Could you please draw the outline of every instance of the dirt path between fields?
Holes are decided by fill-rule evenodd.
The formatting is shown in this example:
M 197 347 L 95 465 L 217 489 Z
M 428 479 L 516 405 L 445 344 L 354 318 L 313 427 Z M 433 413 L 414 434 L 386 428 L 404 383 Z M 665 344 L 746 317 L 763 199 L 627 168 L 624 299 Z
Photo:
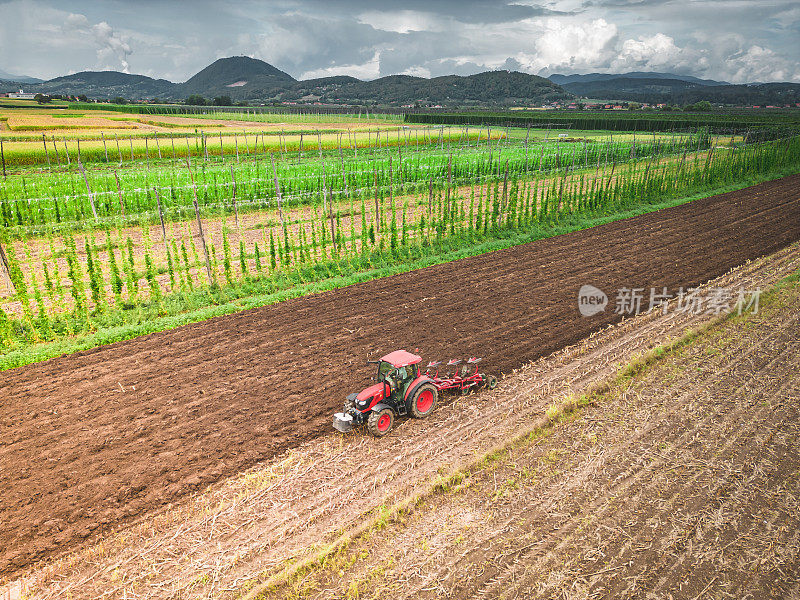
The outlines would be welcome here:
M 0 374 L 1 476 L 0 568 L 8 576 L 49 553 L 62 550 L 247 467 L 330 431 L 329 419 L 346 392 L 364 383 L 369 373 L 361 361 L 397 347 L 419 348 L 426 358 L 483 355 L 487 371 L 508 373 L 529 361 L 576 342 L 620 319 L 609 311 L 587 320 L 577 313 L 576 293 L 581 284 L 592 283 L 612 294 L 619 287 L 692 286 L 800 238 L 798 176 L 609 225 L 208 321 Z M 387 493 L 385 482 L 412 472 L 411 480 L 425 474 L 408 469 L 436 458 L 441 452 L 482 447 L 508 435 L 496 421 L 510 418 L 515 428 L 527 404 L 505 404 L 494 397 L 495 411 L 465 399 L 451 404 L 426 424 L 406 422 L 400 428 L 404 442 L 326 437 L 317 451 L 333 453 L 342 459 L 321 472 L 309 462 L 304 466 L 323 479 L 328 498 L 321 505 L 316 495 L 310 513 L 301 507 L 306 487 L 271 499 L 273 523 L 233 551 L 269 568 L 303 549 L 308 540 L 299 535 L 275 548 L 275 533 L 283 538 L 316 523 L 330 531 L 329 510 L 354 497 L 352 467 L 345 458 L 353 453 L 383 471 L 367 471 L 371 495 L 407 494 L 405 487 Z M 796 267 L 796 249 L 784 251 L 776 275 Z M 276 470 L 278 482 L 297 455 L 290 452 Z M 612 351 L 624 356 L 643 345 L 630 341 Z M 413 459 L 406 456 L 406 444 L 424 438 Z M 264 506 L 256 507 L 252 522 L 264 527 Z M 186 586 L 181 565 L 169 585 Z M 662 335 L 661 323 L 645 338 L 648 343 Z M 213 520 L 213 535 L 224 529 L 224 521 Z M 503 394 L 513 395 L 514 386 L 503 386 Z M 309 539 L 325 537 L 316 528 Z M 587 376 L 570 370 L 572 380 Z M 458 452 L 445 463 L 464 459 Z

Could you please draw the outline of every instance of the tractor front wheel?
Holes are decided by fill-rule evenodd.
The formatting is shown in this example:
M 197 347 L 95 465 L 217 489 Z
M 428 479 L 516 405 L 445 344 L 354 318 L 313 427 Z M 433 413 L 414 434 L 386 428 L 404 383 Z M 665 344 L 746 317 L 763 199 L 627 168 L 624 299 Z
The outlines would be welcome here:
M 370 433 L 376 437 L 381 437 L 387 434 L 393 427 L 395 417 L 393 409 L 385 408 L 379 411 L 372 411 L 368 417 L 367 426 Z
M 413 417 L 418 418 L 423 418 L 432 413 L 436 405 L 438 397 L 438 390 L 432 383 L 423 383 L 415 390 L 410 399 L 410 403 L 409 410 Z

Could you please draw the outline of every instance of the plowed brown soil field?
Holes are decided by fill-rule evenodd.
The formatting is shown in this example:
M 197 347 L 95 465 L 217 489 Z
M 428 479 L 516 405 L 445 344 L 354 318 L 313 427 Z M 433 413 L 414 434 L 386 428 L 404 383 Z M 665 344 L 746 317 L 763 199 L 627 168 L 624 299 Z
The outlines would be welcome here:
M 587 282 L 611 293 L 621 287 L 666 287 L 671 290 L 696 285 L 750 259 L 775 251 L 800 238 L 800 175 L 592 229 L 204 322 L 0 374 L 0 573 L 7 576 L 48 553 L 65 548 L 117 522 L 165 504 L 179 496 L 328 430 L 330 414 L 339 407 L 345 393 L 365 382 L 364 359 L 398 347 L 417 348 L 427 358 L 482 355 L 488 371 L 505 372 L 576 341 L 620 318 L 611 308 L 588 320 L 577 313 L 576 291 Z

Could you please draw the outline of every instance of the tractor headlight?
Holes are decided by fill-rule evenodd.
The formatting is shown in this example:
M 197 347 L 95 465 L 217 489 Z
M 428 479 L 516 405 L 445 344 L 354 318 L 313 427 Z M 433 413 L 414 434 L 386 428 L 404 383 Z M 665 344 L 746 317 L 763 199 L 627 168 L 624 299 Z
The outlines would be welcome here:
M 362 409 L 367 407 L 371 402 L 374 397 L 374 395 L 363 400 L 356 400 L 356 406 L 357 406 Z

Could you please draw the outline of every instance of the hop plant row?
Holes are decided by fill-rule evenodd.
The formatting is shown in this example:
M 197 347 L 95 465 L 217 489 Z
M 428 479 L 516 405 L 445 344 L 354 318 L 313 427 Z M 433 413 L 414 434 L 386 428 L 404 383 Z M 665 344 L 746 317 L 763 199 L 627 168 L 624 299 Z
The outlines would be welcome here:
M 606 163 L 588 169 L 546 173 L 534 171 L 527 177 L 503 165 L 500 178 L 467 186 L 454 183 L 452 170 L 434 185 L 432 179 L 424 192 L 397 197 L 392 187 L 350 193 L 336 199 L 329 190 L 321 195 L 320 202 L 291 210 L 268 211 L 244 217 L 231 205 L 217 221 L 219 231 L 211 232 L 212 221 L 197 204 L 196 220 L 154 225 L 144 218 L 133 228 L 118 223 L 79 235 L 50 228 L 41 239 L 0 240 L 9 283 L 4 306 L 0 308 L 0 341 L 3 351 L 117 325 L 142 322 L 249 295 L 267 293 L 336 276 L 348 276 L 398 261 L 410 261 L 526 231 L 553 229 L 565 220 L 603 215 L 779 171 L 800 164 L 800 137 L 731 149 L 688 152 L 666 159 L 655 156 L 620 164 Z

